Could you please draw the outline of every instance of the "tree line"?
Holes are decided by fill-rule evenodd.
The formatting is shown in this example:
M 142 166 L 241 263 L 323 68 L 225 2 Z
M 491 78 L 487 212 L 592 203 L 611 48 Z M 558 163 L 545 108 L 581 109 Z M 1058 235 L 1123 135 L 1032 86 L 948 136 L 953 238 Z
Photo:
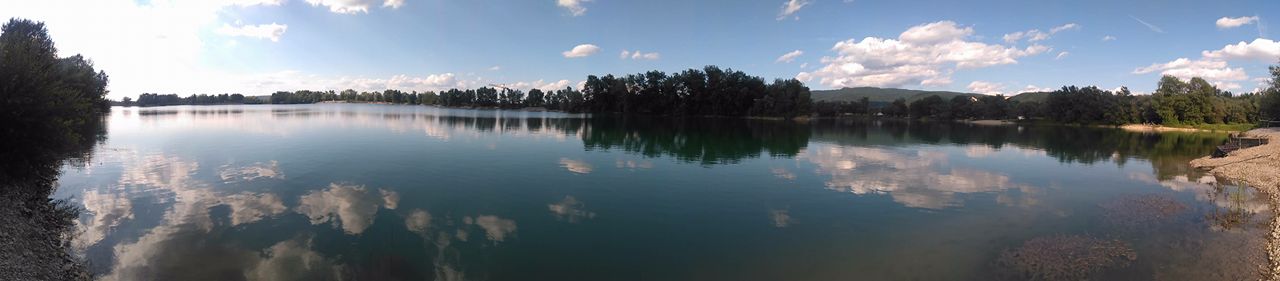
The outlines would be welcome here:
M 115 103 L 115 105 L 126 106 L 158 106 L 181 105 L 212 105 L 235 104 L 261 104 L 266 102 L 254 97 L 247 97 L 241 94 L 223 94 L 213 95 L 201 94 L 182 97 L 176 94 L 165 94 L 143 93 L 135 101 L 128 97 L 123 98 L 122 101 Z
M 1091 87 L 1069 86 L 1047 93 L 1047 97 L 1041 100 L 1030 99 L 1016 100 L 1002 95 L 984 96 L 957 96 L 948 100 L 935 95 L 908 103 L 903 98 L 877 108 L 866 98 L 851 102 L 817 102 L 812 105 L 813 113 L 818 116 L 871 115 L 925 119 L 959 120 L 970 119 L 1042 119 L 1060 123 L 1081 124 L 1158 124 L 1174 126 L 1212 124 L 1255 124 L 1263 120 L 1280 120 L 1280 66 L 1270 66 L 1271 77 L 1268 87 L 1255 93 L 1235 94 L 1220 89 L 1202 78 L 1196 77 L 1186 81 L 1172 76 L 1164 76 L 1159 80 L 1156 90 L 1150 95 L 1134 95 L 1125 87 L 1112 91 Z
M 1272 87 L 1262 92 L 1237 95 L 1220 89 L 1203 79 L 1196 77 L 1187 81 L 1171 76 L 1163 76 L 1158 83 L 1157 88 L 1151 95 L 1132 95 L 1125 87 L 1116 92 L 1102 90 L 1095 87 L 1066 87 L 1051 93 L 1040 113 L 1048 119 L 1065 123 L 1098 124 L 1129 124 L 1138 123 L 1172 125 L 1228 124 L 1245 124 L 1256 123 L 1264 118 L 1262 107 L 1265 100 L 1277 98 L 1276 88 Z
M 792 117 L 809 115 L 811 105 L 809 88 L 796 79 L 779 79 L 767 84 L 763 78 L 728 69 L 708 65 L 702 69 L 691 69 L 672 74 L 656 71 L 620 76 L 589 76 L 580 91 L 571 87 L 555 90 L 532 89 L 527 92 L 519 89 L 484 87 L 473 89 L 454 89 L 438 92 L 406 92 L 395 90 L 386 90 L 381 92 L 331 91 L 281 91 L 271 94 L 270 104 L 295 104 L 339 101 L 434 105 L 456 107 L 513 108 L 538 107 L 554 110 L 579 113 L 614 113 L 671 116 L 739 116 Z

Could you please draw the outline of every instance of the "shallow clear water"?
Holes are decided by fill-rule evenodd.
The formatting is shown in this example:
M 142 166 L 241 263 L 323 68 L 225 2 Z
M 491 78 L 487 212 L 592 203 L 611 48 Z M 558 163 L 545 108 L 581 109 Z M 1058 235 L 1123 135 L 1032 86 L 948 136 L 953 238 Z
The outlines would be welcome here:
M 1108 129 L 1049 126 L 978 126 L 954 124 L 820 120 L 802 124 L 765 120 L 590 117 L 556 113 L 445 109 L 419 106 L 331 105 L 113 108 L 106 139 L 86 166 L 66 166 L 55 197 L 72 199 L 85 207 L 75 244 L 100 278 L 110 280 L 427 280 L 972 280 L 1088 277 L 1117 280 L 1228 280 L 1253 275 L 1264 258 L 1261 226 L 1268 214 L 1266 205 L 1249 190 L 1201 175 L 1185 163 L 1206 154 L 1226 136 L 1210 134 L 1138 134 Z M 1104 249 L 1096 260 L 1065 268 L 1035 268 L 1027 265 L 1055 259 L 1065 249 Z

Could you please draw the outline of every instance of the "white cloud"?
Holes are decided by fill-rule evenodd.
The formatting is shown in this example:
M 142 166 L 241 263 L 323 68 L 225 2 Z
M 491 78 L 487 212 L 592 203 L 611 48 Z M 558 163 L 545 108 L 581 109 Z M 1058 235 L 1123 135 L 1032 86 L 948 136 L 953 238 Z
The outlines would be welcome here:
M 802 55 L 804 53 L 800 50 L 795 50 L 790 52 L 789 52 L 777 58 L 775 62 L 782 63 L 789 63 L 793 62 L 796 58 Z
M 907 43 L 924 45 L 941 43 L 959 41 L 973 34 L 974 30 L 970 27 L 958 27 L 954 22 L 948 21 L 940 21 L 932 23 L 914 26 L 905 31 L 899 35 L 899 41 Z
M 1105 41 L 1113 41 L 1117 39 L 1116 37 L 1110 35 L 1106 35 L 1100 40 Z
M 1055 60 L 1059 60 L 1069 55 L 1070 53 L 1066 51 L 1061 51 L 1063 52 L 1059 52 L 1055 57 Z
M 313 90 L 332 90 L 339 91 L 347 89 L 353 89 L 359 91 L 382 91 L 388 89 L 394 89 L 406 91 L 439 91 L 454 88 L 463 89 L 485 84 L 481 79 L 465 79 L 452 73 L 429 74 L 424 76 L 415 76 L 402 74 L 384 78 L 375 78 L 356 76 L 347 76 L 337 77 L 306 74 L 296 71 L 282 71 L 270 73 L 219 77 L 221 89 L 236 89 L 230 92 L 238 92 L 248 94 L 267 94 L 276 91 Z
M 598 46 L 591 44 L 581 44 L 574 47 L 568 51 L 562 52 L 562 55 L 567 58 L 577 58 L 589 56 L 594 54 L 600 51 L 600 48 Z
M 1047 88 L 1042 88 L 1035 85 L 1027 85 L 1018 93 L 1035 92 L 1049 92 L 1054 90 L 1055 89 Z
M 1195 77 L 1203 78 L 1221 88 L 1228 89 L 1242 89 L 1240 82 L 1250 79 L 1242 67 L 1230 67 L 1227 60 L 1250 60 L 1264 62 L 1273 62 L 1280 59 L 1280 43 L 1268 39 L 1258 38 L 1251 42 L 1242 42 L 1232 45 L 1226 45 L 1222 49 L 1201 51 L 1202 58 L 1195 60 L 1180 58 L 1164 63 L 1158 63 L 1136 69 L 1132 73 L 1139 74 L 1145 74 L 1159 72 L 1163 75 L 1169 75 L 1184 79 Z
M 346 14 L 369 13 L 369 7 L 377 4 L 378 0 L 307 0 L 305 1 L 313 6 L 327 6 L 331 12 L 342 14 Z M 394 9 L 401 7 L 404 3 L 404 0 L 385 0 L 382 4 L 383 7 L 388 7 Z
M 818 78 L 822 84 L 831 87 L 877 86 L 882 87 L 892 87 L 908 85 L 945 85 L 951 83 L 951 74 L 958 69 L 969 69 L 1011 64 L 1016 64 L 1018 58 L 1047 52 L 1051 48 L 1041 45 L 1032 45 L 1022 49 L 965 40 L 973 33 L 972 27 L 959 28 L 954 22 L 942 21 L 913 27 L 902 33 L 898 40 L 869 37 L 860 40 L 850 39 L 836 43 L 832 48 L 837 56 L 821 58 L 824 67 L 812 72 L 802 72 L 795 77 L 804 81 Z
M 496 71 L 501 70 L 501 66 L 499 65 L 495 65 L 487 69 L 491 71 Z
M 397 9 L 401 7 L 405 4 L 405 0 L 385 0 L 383 4 L 383 7 L 389 7 L 393 9 Z
M 569 80 L 562 80 L 547 82 L 542 79 L 530 82 L 523 81 L 519 82 L 506 84 L 505 86 L 510 88 L 523 90 L 526 91 L 532 89 L 539 89 L 545 91 L 561 90 L 576 84 Z
M 1242 41 L 1232 45 L 1225 45 L 1222 49 L 1211 51 L 1203 51 L 1202 54 L 1205 58 L 1231 60 L 1256 60 L 1264 62 L 1274 62 L 1280 59 L 1280 42 L 1262 38 L 1258 38 L 1248 43 Z
M 812 81 L 813 77 L 813 74 L 806 72 L 799 72 L 794 78 L 798 80 L 803 82 L 807 82 Z
M 778 15 L 776 19 L 778 20 L 782 20 L 793 15 L 806 5 L 812 4 L 806 0 L 790 0 L 783 3 L 781 10 Z
M 1001 37 L 1007 43 L 1015 43 L 1025 38 L 1029 42 L 1035 42 L 1045 40 L 1051 38 L 1051 36 L 1062 31 L 1073 30 L 1078 30 L 1080 26 L 1074 23 L 1070 23 L 1051 28 L 1049 32 L 1044 32 L 1038 29 L 1034 29 L 1006 34 Z
M 1152 31 L 1158 33 L 1165 33 L 1165 31 L 1161 28 L 1160 27 L 1153 24 L 1147 22 L 1134 16 L 1130 15 L 1131 18 L 1143 25 Z
M 1218 29 L 1225 29 L 1237 27 L 1258 22 L 1259 17 L 1255 16 L 1249 16 L 1247 17 L 1235 17 L 1237 18 L 1225 17 L 1219 18 L 1215 23 Z
M 388 89 L 394 89 L 408 91 L 437 91 L 455 88 L 468 88 L 472 84 L 467 81 L 460 79 L 453 73 L 443 73 L 441 74 L 431 74 L 426 76 L 418 77 L 401 74 L 384 79 L 381 78 L 345 77 L 340 78 L 335 81 L 320 81 L 320 87 L 324 89 L 336 90 L 353 89 L 359 91 L 380 91 Z M 298 88 L 297 90 L 309 88 Z
M 283 4 L 284 0 L 225 0 L 229 4 L 243 7 L 259 5 L 272 6 L 278 6 Z
M 1159 63 L 1148 66 L 1135 69 L 1133 73 L 1138 74 L 1145 74 L 1159 72 L 1163 75 L 1169 75 L 1184 79 L 1189 79 L 1193 77 L 1198 77 L 1203 78 L 1223 88 L 1230 89 L 1239 88 L 1239 84 L 1231 81 L 1240 81 L 1248 79 L 1248 77 L 1242 68 L 1232 68 L 1224 61 L 1208 59 L 1192 60 L 1185 58 L 1180 58 L 1166 63 Z
M 1021 40 L 1025 37 L 1034 37 L 1041 36 L 1042 32 L 1037 29 L 1026 31 L 1021 31 L 1012 33 L 1004 34 L 1001 38 L 1007 43 L 1015 43 Z
M 584 14 L 587 9 L 582 6 L 585 2 L 590 2 L 593 0 L 557 0 L 557 6 L 562 7 L 568 9 L 573 16 L 580 16 Z
M 973 81 L 967 87 L 969 91 L 982 94 L 991 95 L 995 95 L 1002 94 L 1004 90 L 1004 85 L 1000 83 L 983 81 Z
M 627 50 L 623 50 L 620 54 L 620 58 L 623 59 L 642 60 L 640 59 L 647 60 L 656 60 L 660 58 L 660 54 L 655 52 L 645 53 L 640 51 L 636 51 L 632 52 Z
M 1078 24 L 1074 23 L 1070 23 L 1051 28 L 1050 33 L 1053 34 L 1063 31 L 1070 30 L 1077 30 L 1081 27 Z

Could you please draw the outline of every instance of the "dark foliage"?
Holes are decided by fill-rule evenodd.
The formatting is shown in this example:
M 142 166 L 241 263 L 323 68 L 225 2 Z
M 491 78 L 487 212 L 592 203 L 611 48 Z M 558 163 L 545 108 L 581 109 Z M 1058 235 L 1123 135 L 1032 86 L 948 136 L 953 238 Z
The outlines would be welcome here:
M 663 72 L 655 71 L 624 76 L 589 76 L 581 91 L 571 88 L 549 91 L 534 89 L 526 92 L 516 89 L 485 87 L 474 89 L 452 89 L 440 92 L 408 93 L 395 90 L 358 93 L 351 89 L 340 93 L 315 91 L 275 92 L 269 101 L 274 104 L 292 104 L 336 101 L 434 105 L 454 107 L 513 108 L 539 107 L 552 110 L 571 112 L 675 116 L 760 116 L 789 118 L 808 115 L 811 107 L 809 89 L 796 79 L 778 80 L 766 84 L 761 77 L 750 76 L 740 71 L 708 66 L 702 69 L 691 69 L 669 75 Z
M 184 98 L 174 94 L 161 95 L 161 94 L 144 93 L 140 95 L 137 101 L 132 101 L 127 97 L 118 105 L 127 106 L 157 106 L 180 105 L 209 105 L 232 104 L 259 104 L 264 102 L 251 97 L 246 97 L 240 94 L 231 94 L 209 95 L 204 94 L 192 95 Z
M 0 183 L 25 185 L 21 187 L 6 187 L 6 189 L 22 188 L 36 191 L 33 196 L 46 198 L 63 159 L 87 156 L 88 148 L 103 137 L 103 115 L 109 111 L 109 104 L 105 98 L 108 78 L 104 72 L 95 71 L 92 62 L 79 55 L 62 58 L 57 57 L 57 52 L 44 24 L 22 19 L 11 19 L 0 34 L 0 117 L 3 135 L 0 141 Z

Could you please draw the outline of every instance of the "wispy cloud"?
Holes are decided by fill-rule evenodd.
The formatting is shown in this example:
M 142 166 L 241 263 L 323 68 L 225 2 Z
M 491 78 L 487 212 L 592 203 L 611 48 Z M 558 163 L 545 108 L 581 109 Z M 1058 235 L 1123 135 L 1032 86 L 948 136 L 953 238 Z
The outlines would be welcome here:
M 1151 30 L 1158 33 L 1166 33 L 1163 29 L 1155 25 L 1149 23 L 1145 21 L 1134 16 L 1130 15 L 1131 18 L 1145 26 Z
M 660 54 L 656 52 L 645 53 L 638 50 L 633 52 L 626 50 L 622 50 L 620 54 L 620 59 L 645 60 L 656 60 L 660 58 Z
M 247 25 L 233 26 L 226 24 L 214 31 L 215 33 L 227 36 L 235 36 L 256 38 L 263 39 L 268 39 L 274 42 L 278 42 L 279 40 L 287 30 L 287 25 L 272 23 L 271 24 L 255 25 Z
M 1225 29 L 1237 27 L 1249 24 L 1256 23 L 1260 18 L 1256 16 L 1251 16 L 1247 17 L 1238 17 L 1234 18 L 1228 17 L 1223 17 L 1215 21 L 1215 25 L 1220 29 Z
M 806 0 L 805 0 L 789 0 L 783 4 L 781 10 L 776 19 L 779 20 L 783 20 L 793 15 L 805 6 L 806 6 L 812 3 Z
M 784 54 L 777 58 L 775 62 L 780 63 L 790 63 L 794 61 L 795 59 L 803 54 L 803 51 L 799 50 L 794 50 L 794 51 Z
M 557 5 L 566 9 L 570 12 L 572 16 L 579 16 L 584 15 L 587 9 L 583 6 L 584 2 L 589 2 L 592 0 L 557 0 Z

